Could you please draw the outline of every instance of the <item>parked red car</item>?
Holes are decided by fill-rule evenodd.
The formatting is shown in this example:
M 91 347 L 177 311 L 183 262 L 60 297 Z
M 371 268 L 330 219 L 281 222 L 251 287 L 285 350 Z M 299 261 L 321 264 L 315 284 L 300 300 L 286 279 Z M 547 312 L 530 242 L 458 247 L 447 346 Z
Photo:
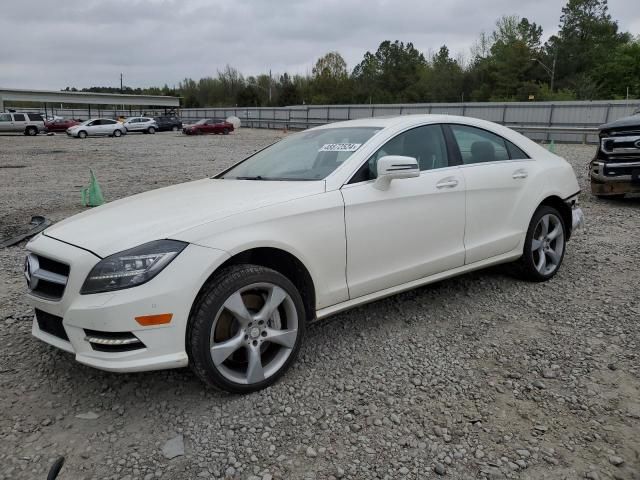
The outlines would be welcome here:
M 71 119 L 54 119 L 56 120 L 46 121 L 45 123 L 45 127 L 48 132 L 65 132 L 69 128 L 79 124 L 79 122 L 75 120 Z
M 196 123 L 183 128 L 183 133 L 189 135 L 195 135 L 209 133 L 226 135 L 235 129 L 234 128 L 233 124 L 222 120 L 206 119 L 202 119 Z

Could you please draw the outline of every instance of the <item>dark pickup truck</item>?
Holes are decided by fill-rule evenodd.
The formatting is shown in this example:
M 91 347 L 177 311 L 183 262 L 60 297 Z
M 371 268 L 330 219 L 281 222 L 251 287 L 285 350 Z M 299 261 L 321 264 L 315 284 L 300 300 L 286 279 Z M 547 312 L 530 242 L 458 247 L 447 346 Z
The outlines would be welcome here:
M 605 198 L 622 197 L 626 194 L 640 193 L 640 108 L 632 115 L 606 124 L 599 127 L 599 146 L 595 157 L 590 164 L 591 191 L 594 195 Z

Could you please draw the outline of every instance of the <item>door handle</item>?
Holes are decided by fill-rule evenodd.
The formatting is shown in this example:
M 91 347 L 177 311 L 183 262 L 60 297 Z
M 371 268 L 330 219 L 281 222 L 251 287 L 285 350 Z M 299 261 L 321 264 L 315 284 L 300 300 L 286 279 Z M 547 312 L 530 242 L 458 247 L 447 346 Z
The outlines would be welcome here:
M 526 170 L 522 169 L 518 170 L 517 170 L 512 174 L 512 178 L 515 179 L 524 179 L 528 177 L 528 173 Z
M 452 188 L 457 186 L 459 182 L 454 178 L 448 178 L 442 180 L 436 184 L 436 188 L 440 189 L 445 188 Z

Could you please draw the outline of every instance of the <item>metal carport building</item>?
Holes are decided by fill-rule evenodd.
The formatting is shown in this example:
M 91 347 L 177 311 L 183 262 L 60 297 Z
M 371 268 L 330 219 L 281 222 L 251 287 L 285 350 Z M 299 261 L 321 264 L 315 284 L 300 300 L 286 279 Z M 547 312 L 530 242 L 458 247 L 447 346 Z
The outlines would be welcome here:
M 114 105 L 139 106 L 167 108 L 175 109 L 180 106 L 180 97 L 143 95 L 82 92 L 37 90 L 9 89 L 0 87 L 0 112 L 4 111 L 4 102 L 31 102 L 44 104 L 46 110 L 47 104 L 75 104 L 88 106 L 90 112 L 91 105 Z

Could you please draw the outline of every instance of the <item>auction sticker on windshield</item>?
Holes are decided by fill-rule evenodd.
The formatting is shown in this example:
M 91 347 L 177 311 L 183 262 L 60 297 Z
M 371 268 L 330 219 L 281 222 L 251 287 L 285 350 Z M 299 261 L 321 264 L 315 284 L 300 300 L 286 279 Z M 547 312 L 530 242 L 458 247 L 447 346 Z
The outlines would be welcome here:
M 352 152 L 357 150 L 362 144 L 358 143 L 334 143 L 330 144 L 324 144 L 319 150 L 319 152 Z

